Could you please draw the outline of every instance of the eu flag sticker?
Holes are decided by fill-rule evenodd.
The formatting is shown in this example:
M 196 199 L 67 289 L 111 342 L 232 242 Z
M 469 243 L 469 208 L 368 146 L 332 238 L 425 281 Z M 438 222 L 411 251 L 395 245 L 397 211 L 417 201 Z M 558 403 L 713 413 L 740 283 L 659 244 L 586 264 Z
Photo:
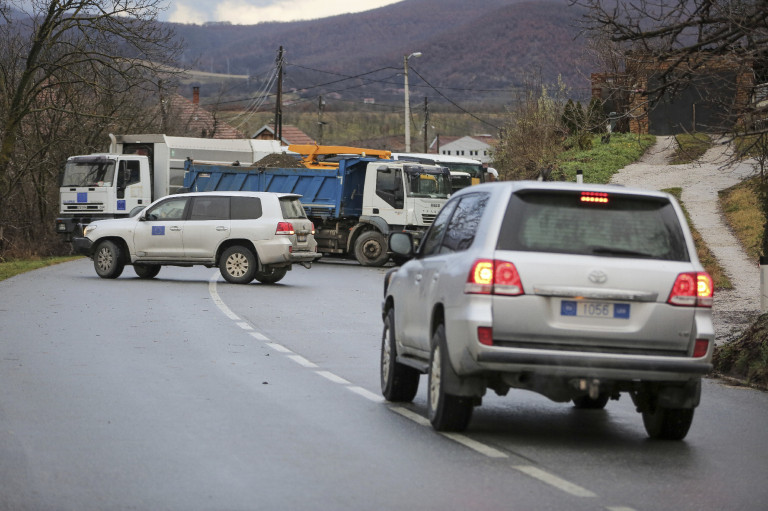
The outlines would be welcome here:
M 88 202 L 88 196 L 87 192 L 77 192 L 77 203 L 84 203 Z
M 126 201 L 124 200 L 117 200 L 117 209 L 118 211 L 122 211 L 126 210 Z
M 575 301 L 562 300 L 561 305 L 561 316 L 577 316 L 577 305 Z
M 630 304 L 623 304 L 619 303 L 614 305 L 614 318 L 621 319 L 629 319 L 630 315 Z
M 152 235 L 165 235 L 165 226 L 159 225 L 161 226 L 152 226 Z

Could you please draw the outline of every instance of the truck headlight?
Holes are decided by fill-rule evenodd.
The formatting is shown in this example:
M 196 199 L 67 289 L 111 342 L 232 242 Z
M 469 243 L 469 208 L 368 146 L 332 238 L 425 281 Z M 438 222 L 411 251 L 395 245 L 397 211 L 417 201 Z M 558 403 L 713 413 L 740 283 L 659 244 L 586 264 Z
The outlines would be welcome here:
M 97 226 L 92 224 L 87 226 L 83 229 L 83 236 L 86 237 L 97 228 Z

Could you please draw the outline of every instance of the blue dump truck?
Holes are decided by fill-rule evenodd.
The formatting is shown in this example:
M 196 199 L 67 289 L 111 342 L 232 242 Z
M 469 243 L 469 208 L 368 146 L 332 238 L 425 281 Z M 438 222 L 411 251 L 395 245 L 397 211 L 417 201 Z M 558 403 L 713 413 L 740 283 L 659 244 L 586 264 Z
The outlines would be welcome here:
M 184 179 L 184 189 L 188 191 L 263 191 L 299 194 L 308 216 L 314 223 L 318 249 L 322 254 L 354 257 L 365 266 L 381 266 L 389 260 L 387 241 L 388 234 L 393 231 L 409 231 L 420 237 L 432 222 L 451 192 L 450 171 L 445 167 L 389 159 L 390 152 L 339 146 L 291 145 L 287 150 L 298 156 L 293 167 L 260 166 L 260 162 L 250 165 L 197 163 L 191 160 L 187 161 Z

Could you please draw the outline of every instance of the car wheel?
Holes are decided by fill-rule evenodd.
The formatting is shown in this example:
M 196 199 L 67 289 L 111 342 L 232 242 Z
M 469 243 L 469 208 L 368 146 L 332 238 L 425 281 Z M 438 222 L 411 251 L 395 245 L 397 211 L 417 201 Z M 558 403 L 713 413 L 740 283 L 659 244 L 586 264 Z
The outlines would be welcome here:
M 577 397 L 573 399 L 573 403 L 575 408 L 580 409 L 603 409 L 609 401 L 610 396 L 606 393 L 601 393 L 597 398 L 593 399 L 587 395 Z
M 124 267 L 124 263 L 122 257 L 122 251 L 119 245 L 111 241 L 106 240 L 100 243 L 97 247 L 94 253 L 93 259 L 95 271 L 101 278 L 110 279 L 114 279 L 118 277 L 122 274 Z
M 387 252 L 387 243 L 386 239 L 380 232 L 371 230 L 360 234 L 355 243 L 355 257 L 363 266 L 382 266 L 388 261 L 389 255 Z
M 227 282 L 238 284 L 246 284 L 251 282 L 254 278 L 257 267 L 257 263 L 255 255 L 248 249 L 242 246 L 233 246 L 224 251 L 219 262 L 220 273 Z
M 471 397 L 456 396 L 448 394 L 445 390 L 445 380 L 446 372 L 450 363 L 447 352 L 444 325 L 439 325 L 433 337 L 429 373 L 428 404 L 428 415 L 433 428 L 439 431 L 464 431 L 468 425 L 473 411 L 473 401 Z
M 134 264 L 133 267 L 135 272 L 139 278 L 144 279 L 151 279 L 155 277 L 159 273 L 161 266 L 156 264 Z
M 394 308 L 390 308 L 385 317 L 381 349 L 380 374 L 382 395 L 390 402 L 409 402 L 413 400 L 418 390 L 420 375 L 417 370 L 396 362 L 396 342 L 394 330 Z
M 272 284 L 276 283 L 282 279 L 286 274 L 288 270 L 286 267 L 275 268 L 271 267 L 268 267 L 263 270 L 255 272 L 254 279 L 264 284 Z
M 682 440 L 687 434 L 691 425 L 694 412 L 693 408 L 657 408 L 654 411 L 642 411 L 643 423 L 650 438 L 664 440 Z

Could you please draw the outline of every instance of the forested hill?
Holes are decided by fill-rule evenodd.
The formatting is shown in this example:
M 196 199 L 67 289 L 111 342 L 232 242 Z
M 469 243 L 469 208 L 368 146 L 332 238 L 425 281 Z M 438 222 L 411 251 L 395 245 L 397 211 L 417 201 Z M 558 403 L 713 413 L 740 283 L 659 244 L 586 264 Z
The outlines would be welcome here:
M 256 83 L 265 82 L 274 69 L 278 48 L 282 46 L 285 52 L 285 88 L 306 91 L 308 95 L 333 92 L 348 99 L 374 97 L 379 101 L 401 94 L 403 55 L 421 51 L 423 57 L 410 59 L 412 93 L 416 101 L 420 95 L 436 96 L 429 85 L 439 88 L 456 100 L 509 101 L 509 92 L 501 92 L 525 84 L 534 75 L 540 75 L 544 82 L 553 83 L 560 75 L 578 96 L 587 94 L 589 69 L 584 51 L 585 40 L 578 36 L 577 22 L 581 12 L 564 0 L 407 0 L 370 11 L 307 21 L 250 25 L 175 25 L 175 30 L 186 42 L 185 65 L 204 71 L 251 75 Z M 356 82 L 339 83 L 341 77 L 362 75 Z M 335 81 L 324 88 L 315 86 Z

